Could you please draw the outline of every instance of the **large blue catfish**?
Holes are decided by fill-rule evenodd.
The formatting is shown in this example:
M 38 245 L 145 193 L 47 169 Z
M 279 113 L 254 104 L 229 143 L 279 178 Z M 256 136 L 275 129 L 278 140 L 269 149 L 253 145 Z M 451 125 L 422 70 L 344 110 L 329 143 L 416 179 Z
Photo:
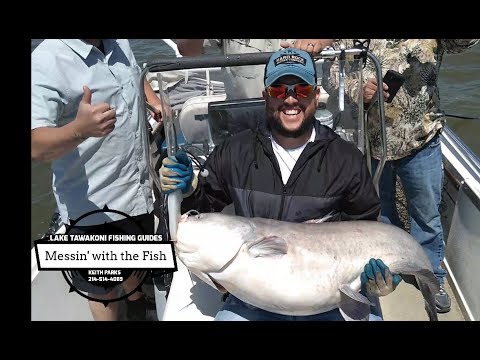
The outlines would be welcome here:
M 346 320 L 363 320 L 368 319 L 370 301 L 359 292 L 361 284 L 360 279 L 364 266 L 371 258 L 382 259 L 389 267 L 392 273 L 414 276 L 425 300 L 425 307 L 430 320 L 437 320 L 434 296 L 440 287 L 434 275 L 429 261 L 421 247 L 409 234 L 400 228 L 375 221 L 354 221 L 311 223 L 295 223 L 259 218 L 248 218 L 218 213 L 203 213 L 194 215 L 184 214 L 179 221 L 175 245 L 178 257 L 188 269 L 204 281 L 220 291 L 227 291 L 245 302 L 271 312 L 288 315 L 311 315 L 339 308 Z

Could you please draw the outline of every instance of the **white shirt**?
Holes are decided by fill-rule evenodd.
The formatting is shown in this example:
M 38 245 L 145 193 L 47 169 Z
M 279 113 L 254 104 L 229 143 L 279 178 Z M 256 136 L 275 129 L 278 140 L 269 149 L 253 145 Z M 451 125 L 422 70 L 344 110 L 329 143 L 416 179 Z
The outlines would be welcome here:
M 275 154 L 279 164 L 282 177 L 283 184 L 286 184 L 291 173 L 297 161 L 307 144 L 314 141 L 316 135 L 315 128 L 312 128 L 312 132 L 310 138 L 306 143 L 299 147 L 291 149 L 285 149 L 281 146 L 274 140 L 273 136 L 271 136 L 272 146 L 274 153 Z

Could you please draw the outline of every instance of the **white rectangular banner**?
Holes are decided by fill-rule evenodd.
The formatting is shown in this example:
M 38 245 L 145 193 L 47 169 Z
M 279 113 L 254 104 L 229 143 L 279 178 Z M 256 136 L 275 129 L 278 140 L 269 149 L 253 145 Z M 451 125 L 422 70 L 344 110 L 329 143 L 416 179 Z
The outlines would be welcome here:
M 172 243 L 150 243 L 140 242 L 125 244 L 127 243 L 96 243 L 78 242 L 74 243 L 68 242 L 52 242 L 48 243 L 36 244 L 37 257 L 39 266 L 39 270 L 50 269 L 54 270 L 75 269 L 127 269 L 131 268 L 136 269 L 175 269 L 175 265 L 173 247 Z

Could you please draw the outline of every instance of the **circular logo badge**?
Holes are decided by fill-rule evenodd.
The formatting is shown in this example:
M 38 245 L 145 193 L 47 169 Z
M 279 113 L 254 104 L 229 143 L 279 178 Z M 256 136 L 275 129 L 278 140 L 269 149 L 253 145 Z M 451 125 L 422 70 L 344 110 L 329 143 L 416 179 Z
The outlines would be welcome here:
M 70 286 L 70 291 L 75 291 L 80 295 L 92 301 L 102 302 L 106 306 L 108 303 L 118 301 L 128 297 L 137 291 L 141 291 L 141 286 L 145 281 L 149 271 L 142 269 L 135 269 L 127 268 L 123 269 L 103 268 L 98 268 L 93 265 L 90 269 L 66 270 L 62 271 L 64 278 Z M 93 240 L 97 244 L 104 244 L 114 237 L 119 238 L 130 235 L 145 235 L 145 232 L 141 225 L 130 216 L 122 212 L 116 210 L 112 210 L 105 206 L 103 209 L 89 212 L 81 216 L 75 220 L 70 220 L 70 225 L 66 226 L 66 234 L 71 235 L 77 235 L 75 243 L 79 243 L 85 239 L 91 244 Z M 104 222 L 103 224 L 95 225 L 82 226 L 82 223 L 92 223 L 91 219 L 97 219 L 109 214 L 107 213 L 114 213 L 122 215 L 124 219 L 113 222 Z M 96 254 L 98 260 L 117 260 L 114 253 L 104 251 Z M 122 243 L 122 241 L 116 241 L 116 243 Z

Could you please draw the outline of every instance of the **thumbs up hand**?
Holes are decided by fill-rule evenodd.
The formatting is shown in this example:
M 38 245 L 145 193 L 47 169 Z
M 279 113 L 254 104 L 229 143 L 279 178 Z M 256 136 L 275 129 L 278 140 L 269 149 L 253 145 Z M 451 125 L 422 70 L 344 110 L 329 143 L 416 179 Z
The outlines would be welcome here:
M 83 96 L 79 104 L 77 115 L 74 121 L 76 125 L 74 135 L 76 138 L 85 139 L 89 137 L 102 137 L 107 135 L 115 129 L 116 115 L 115 109 L 110 108 L 109 104 L 103 103 L 92 105 L 91 100 L 92 96 L 92 92 L 87 86 L 83 86 Z

